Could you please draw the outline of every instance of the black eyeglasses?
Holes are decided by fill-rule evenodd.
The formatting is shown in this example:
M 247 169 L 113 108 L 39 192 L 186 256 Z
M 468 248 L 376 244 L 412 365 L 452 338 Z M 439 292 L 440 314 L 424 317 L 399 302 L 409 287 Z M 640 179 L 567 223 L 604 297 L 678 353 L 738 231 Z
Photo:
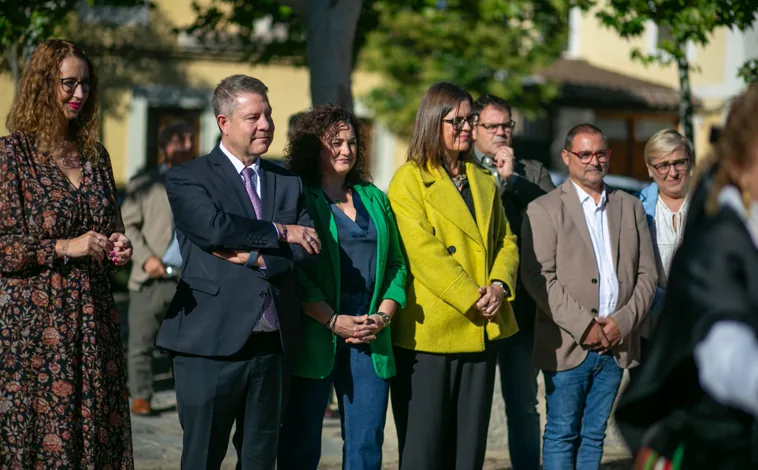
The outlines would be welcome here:
M 690 159 L 686 158 L 668 162 L 669 161 L 656 164 L 649 164 L 649 166 L 655 169 L 660 176 L 664 177 L 670 172 L 670 168 L 674 167 L 675 171 L 681 173 L 689 170 L 690 166 Z
M 581 163 L 586 164 L 590 163 L 593 157 L 596 157 L 599 163 L 603 163 L 609 160 L 613 152 L 609 149 L 604 149 L 592 152 L 593 151 L 583 151 L 578 153 L 568 149 L 565 150 L 576 156 L 580 159 Z
M 478 114 L 471 114 L 465 117 L 458 117 L 451 119 L 443 119 L 443 122 L 451 124 L 456 132 L 460 132 L 463 128 L 466 122 L 470 125 L 472 129 L 477 125 L 479 118 Z
M 488 134 L 492 134 L 496 133 L 499 128 L 502 128 L 504 133 L 509 130 L 514 130 L 516 126 L 516 122 L 512 120 L 508 120 L 510 121 L 500 123 L 484 124 L 479 124 L 479 127 L 483 128 Z
M 83 92 L 86 93 L 90 91 L 90 79 L 86 78 L 80 81 L 74 78 L 64 78 L 59 80 L 62 86 L 63 90 L 67 93 L 74 93 L 80 84 Z

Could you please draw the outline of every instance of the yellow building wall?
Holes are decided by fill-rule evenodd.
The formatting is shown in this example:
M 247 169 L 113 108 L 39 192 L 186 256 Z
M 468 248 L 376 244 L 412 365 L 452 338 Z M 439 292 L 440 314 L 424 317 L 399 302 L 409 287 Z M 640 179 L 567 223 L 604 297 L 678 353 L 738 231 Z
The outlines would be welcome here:
M 676 65 L 672 64 L 664 66 L 656 64 L 646 66 L 638 60 L 632 59 L 631 53 L 634 48 L 638 48 L 644 53 L 648 52 L 648 35 L 646 31 L 640 38 L 628 39 L 622 38 L 613 30 L 603 25 L 595 16 L 596 10 L 591 10 L 582 15 L 580 30 L 579 58 L 586 60 L 597 66 L 660 84 L 678 88 L 678 74 Z M 693 85 L 720 83 L 724 81 L 724 61 L 727 29 L 721 28 L 714 33 L 705 47 L 696 46 L 691 79 Z
M 6 117 L 10 110 L 13 101 L 15 86 L 12 77 L 9 73 L 0 74 L 0 90 L 5 90 L 5 92 L 0 94 L 0 118 L 2 122 L 0 125 L 3 130 L 3 135 L 7 135 L 8 131 L 5 125 Z

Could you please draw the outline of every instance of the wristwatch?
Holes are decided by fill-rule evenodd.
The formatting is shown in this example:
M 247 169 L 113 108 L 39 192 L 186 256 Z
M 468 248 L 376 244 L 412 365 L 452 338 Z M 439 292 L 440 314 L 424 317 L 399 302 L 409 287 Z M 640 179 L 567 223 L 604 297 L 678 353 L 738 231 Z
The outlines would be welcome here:
M 376 313 L 382 318 L 384 325 L 384 327 L 386 327 L 390 325 L 391 320 L 390 316 L 387 313 L 379 311 Z
M 508 298 L 510 294 L 510 292 L 506 284 L 501 281 L 494 281 L 491 283 L 500 286 L 503 290 L 505 299 L 506 298 Z

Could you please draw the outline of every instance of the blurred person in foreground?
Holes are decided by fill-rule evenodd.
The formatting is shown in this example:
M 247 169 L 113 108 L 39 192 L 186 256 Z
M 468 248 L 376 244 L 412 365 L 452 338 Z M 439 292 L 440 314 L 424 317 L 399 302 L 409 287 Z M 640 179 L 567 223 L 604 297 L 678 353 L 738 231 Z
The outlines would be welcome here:
M 129 261 L 133 250 L 122 226 L 109 154 L 98 142 L 98 79 L 91 62 L 82 50 L 71 42 L 54 39 L 38 45 L 26 66 L 6 124 L 12 134 L 3 138 L 0 147 L 0 334 L 0 468 L 132 469 L 133 463 L 124 352 L 121 341 L 119 320 L 108 274 Z
M 646 144 L 643 152 L 649 175 L 653 179 L 652 183 L 641 190 L 637 195 L 640 199 L 646 214 L 655 252 L 658 277 L 658 284 L 655 298 L 648 314 L 640 327 L 640 362 L 644 364 L 647 354 L 648 344 L 659 312 L 663 304 L 663 295 L 674 254 L 683 239 L 690 202 L 689 194 L 692 166 L 695 158 L 690 142 L 674 129 L 663 129 L 652 136 Z M 634 381 L 641 368 L 630 369 L 630 378 Z
M 153 394 L 152 360 L 155 337 L 167 309 L 175 293 L 181 265 L 181 255 L 165 184 L 165 173 L 171 168 L 179 165 L 195 157 L 193 129 L 186 122 L 176 122 L 166 126 L 158 135 L 158 145 L 162 160 L 160 167 L 140 173 L 129 181 L 122 210 L 126 233 L 134 246 L 133 264 L 128 284 L 130 294 L 128 315 L 129 327 L 128 362 L 129 390 L 132 399 L 131 412 L 137 415 L 148 415 L 152 413 L 150 400 Z
M 533 337 L 536 308 L 534 301 L 518 278 L 516 295 L 512 305 L 519 329 L 517 334 L 493 343 L 497 350 L 501 387 L 507 421 L 509 450 L 514 470 L 528 470 L 540 468 L 540 418 L 537 409 L 537 371 L 532 362 Z M 494 176 L 501 188 L 501 198 L 509 224 L 514 233 L 520 233 L 523 219 L 528 204 L 538 197 L 555 189 L 548 171 L 540 161 L 516 157 L 513 147 L 513 133 L 516 123 L 512 118 L 511 107 L 504 99 L 486 93 L 474 102 L 474 112 L 479 115 L 479 121 L 475 129 L 475 155 Z
M 606 185 L 604 179 L 610 167 L 612 152 L 603 131 L 590 124 L 580 124 L 571 129 L 566 136 L 562 159 L 568 168 L 569 178 L 556 190 L 534 200 L 528 207 L 522 231 L 522 280 L 538 306 L 534 345 L 534 363 L 544 373 L 546 399 L 546 421 L 543 450 L 544 470 L 595 470 L 600 466 L 607 424 L 625 370 L 639 365 L 639 328 L 653 300 L 657 278 L 654 253 L 645 214 L 640 201 L 631 195 Z
M 472 108 L 473 100 L 468 92 L 451 83 L 437 83 L 429 88 L 421 100 L 411 138 L 407 162 L 398 169 L 390 184 L 388 195 L 396 218 L 409 269 L 408 307 L 399 312 L 392 328 L 397 374 L 392 380 L 391 401 L 397 429 L 401 470 L 438 469 L 475 470 L 483 467 L 493 393 L 497 355 L 492 341 L 514 335 L 518 330 L 510 302 L 514 297 L 519 258 L 516 238 L 510 230 L 495 180 L 489 171 L 476 162 L 473 152 L 473 131 L 478 119 Z
M 316 264 L 299 271 L 298 279 L 303 291 L 303 346 L 296 363 L 290 396 L 284 415 L 279 447 L 278 469 L 316 469 L 319 465 L 324 407 L 329 400 L 333 385 L 337 394 L 344 442 L 342 467 L 346 469 L 380 470 L 382 461 L 382 449 L 389 394 L 389 380 L 395 373 L 390 324 L 396 310 L 405 305 L 405 284 L 407 273 L 395 221 L 385 194 L 370 182 L 366 173 L 365 136 L 357 119 L 353 114 L 336 105 L 320 105 L 299 117 L 291 134 L 286 158 L 287 166 L 302 178 L 305 188 L 306 204 L 322 243 Z
M 709 188 L 703 213 L 687 225 L 683 241 L 673 261 L 660 318 L 650 344 L 649 359 L 643 366 L 639 376 L 624 393 L 615 416 L 625 439 L 636 455 L 635 468 L 707 469 L 712 470 L 757 468 L 758 464 L 758 356 L 758 168 L 758 85 L 752 85 L 734 100 L 722 135 L 701 172 L 704 176 L 697 188 Z

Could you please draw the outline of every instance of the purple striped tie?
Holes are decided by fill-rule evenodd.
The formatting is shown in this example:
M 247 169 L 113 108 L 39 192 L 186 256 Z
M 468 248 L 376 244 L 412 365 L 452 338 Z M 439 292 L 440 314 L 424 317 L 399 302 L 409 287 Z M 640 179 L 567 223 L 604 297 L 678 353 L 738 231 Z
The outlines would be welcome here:
M 251 167 L 245 167 L 242 172 L 243 179 L 246 191 L 251 201 L 256 217 L 260 220 L 262 213 L 262 202 L 254 187 L 253 180 L 255 173 Z M 264 299 L 263 310 L 263 318 L 271 327 L 275 329 L 279 327 L 275 307 L 274 307 L 271 295 L 267 295 Z

